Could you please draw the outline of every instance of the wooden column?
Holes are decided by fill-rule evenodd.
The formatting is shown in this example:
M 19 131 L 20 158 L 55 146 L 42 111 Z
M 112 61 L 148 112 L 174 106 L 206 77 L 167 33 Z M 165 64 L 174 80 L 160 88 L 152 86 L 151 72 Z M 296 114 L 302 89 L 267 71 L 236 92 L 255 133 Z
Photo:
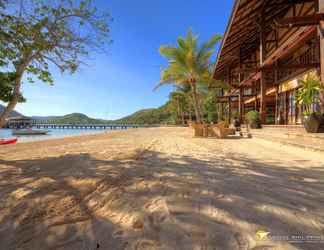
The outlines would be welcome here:
M 265 71 L 262 71 L 261 69 L 260 86 L 260 110 L 261 120 L 263 124 L 265 123 L 266 119 L 266 90 L 265 75 Z M 260 32 L 260 67 L 262 67 L 266 57 L 266 43 L 264 17 L 264 12 L 263 10 L 261 15 Z
M 228 97 L 228 122 L 230 125 L 231 121 L 231 112 L 232 114 L 231 110 L 232 112 L 231 107 L 231 97 Z
M 244 92 L 242 87 L 241 86 L 239 93 L 239 112 L 240 122 L 243 123 L 244 107 L 244 97 L 243 99 Z
M 255 99 L 254 106 L 254 110 L 257 111 L 257 99 L 258 95 L 257 88 L 257 83 L 255 83 L 254 86 L 254 91 Z
M 242 110 L 242 104 L 244 100 L 242 100 L 243 98 L 243 90 L 241 86 L 240 87 L 242 80 L 242 51 L 242 47 L 240 47 L 239 50 L 239 87 L 240 85 L 239 94 L 238 103 L 239 119 L 242 124 L 243 119 L 241 118 L 243 117 Z
M 278 125 L 279 123 L 279 118 L 278 120 L 279 114 L 279 109 L 278 105 L 279 95 L 278 87 L 276 87 L 275 100 L 275 124 Z
M 319 30 L 320 48 L 320 65 L 321 63 L 320 70 L 320 76 L 322 84 L 324 85 L 324 21 L 320 21 Z M 324 13 L 324 0 L 318 0 L 318 7 L 319 13 Z M 321 110 L 324 114 L 324 93 L 322 92 L 320 97 L 321 99 Z
M 223 120 L 224 116 L 224 108 L 223 101 L 220 106 L 221 106 L 221 111 L 220 109 L 221 113 L 220 116 L 220 120 Z

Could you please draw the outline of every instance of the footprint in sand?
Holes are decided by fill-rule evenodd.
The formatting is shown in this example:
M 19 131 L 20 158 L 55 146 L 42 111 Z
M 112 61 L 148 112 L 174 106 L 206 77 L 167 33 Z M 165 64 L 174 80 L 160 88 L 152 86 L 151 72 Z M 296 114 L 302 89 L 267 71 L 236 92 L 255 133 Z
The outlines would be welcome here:
M 247 237 L 246 237 L 242 234 L 238 232 L 234 234 L 234 238 L 235 238 L 238 244 L 240 250 L 248 250 L 250 247 L 249 241 Z
M 135 243 L 133 246 L 132 250 L 134 249 L 135 250 L 156 250 L 157 248 L 157 247 L 155 243 L 155 242 L 148 240 L 140 240 L 136 242 Z
M 120 239 L 125 237 L 126 235 L 126 233 L 122 230 L 118 230 L 116 231 L 112 234 L 113 238 Z

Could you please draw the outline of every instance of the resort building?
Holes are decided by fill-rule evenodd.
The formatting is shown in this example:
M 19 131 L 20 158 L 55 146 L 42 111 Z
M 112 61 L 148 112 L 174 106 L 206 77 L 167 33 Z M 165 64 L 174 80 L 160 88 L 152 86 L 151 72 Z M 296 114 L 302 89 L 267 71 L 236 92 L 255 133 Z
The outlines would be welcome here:
M 303 108 L 296 103 L 296 91 L 300 85 L 299 79 L 303 79 L 309 74 L 317 74 L 324 81 L 324 0 L 236 0 L 232 12 L 226 32 L 224 36 L 218 56 L 214 74 L 214 78 L 229 84 L 231 88 L 219 99 L 223 112 L 230 118 L 234 112 L 239 114 L 241 121 L 244 121 L 245 114 L 252 109 L 260 112 L 263 124 L 300 124 Z M 320 109 L 315 104 L 313 110 Z

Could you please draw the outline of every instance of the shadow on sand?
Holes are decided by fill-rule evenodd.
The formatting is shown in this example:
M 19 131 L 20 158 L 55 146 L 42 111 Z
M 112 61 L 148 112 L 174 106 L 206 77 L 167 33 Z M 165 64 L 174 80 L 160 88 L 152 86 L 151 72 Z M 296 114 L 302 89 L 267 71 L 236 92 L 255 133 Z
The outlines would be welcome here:
M 0 249 L 187 249 L 281 249 L 272 247 L 273 242 L 257 242 L 254 238 L 255 229 L 264 229 L 276 235 L 291 235 L 295 234 L 324 235 L 324 195 L 324 167 L 303 169 L 283 166 L 280 162 L 271 161 L 266 163 L 236 155 L 229 159 L 218 157 L 213 162 L 198 160 L 188 156 L 170 158 L 160 153 L 151 151 L 137 153 L 134 157 L 111 160 L 96 159 L 87 154 L 66 155 L 59 157 L 29 160 L 11 161 L 0 160 Z M 316 243 L 283 243 L 302 249 L 324 249 L 324 244 Z

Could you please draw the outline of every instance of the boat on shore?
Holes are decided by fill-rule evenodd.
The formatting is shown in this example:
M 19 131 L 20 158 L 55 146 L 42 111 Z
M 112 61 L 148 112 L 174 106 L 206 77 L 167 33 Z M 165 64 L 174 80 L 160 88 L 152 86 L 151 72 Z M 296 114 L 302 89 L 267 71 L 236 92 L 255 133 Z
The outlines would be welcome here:
M 8 138 L 4 139 L 0 139 L 0 145 L 4 145 L 15 144 L 16 143 L 18 139 L 16 138 Z
M 15 130 L 11 133 L 14 135 L 47 135 L 49 131 L 47 130 L 42 130 L 26 129 L 18 129 L 20 130 Z

